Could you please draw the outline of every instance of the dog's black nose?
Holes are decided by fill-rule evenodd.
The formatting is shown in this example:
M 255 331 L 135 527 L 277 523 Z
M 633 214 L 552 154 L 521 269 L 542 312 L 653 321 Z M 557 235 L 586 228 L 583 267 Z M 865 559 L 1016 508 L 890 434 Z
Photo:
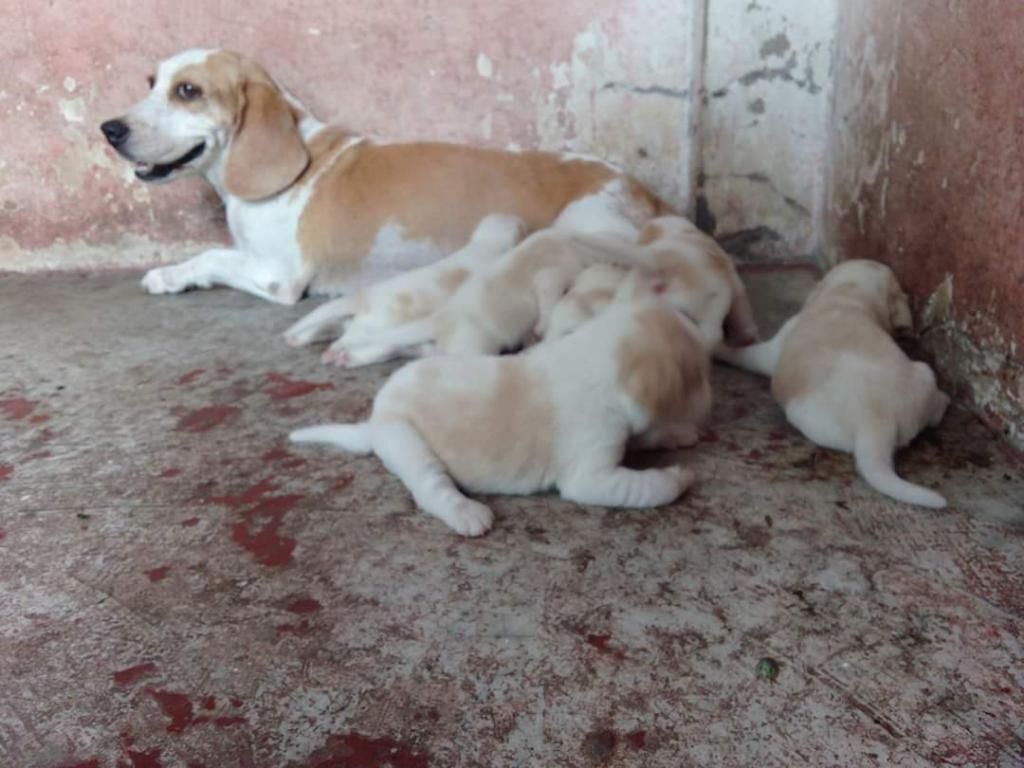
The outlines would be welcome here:
M 113 119 L 105 122 L 100 126 L 102 132 L 110 144 L 115 147 L 121 145 L 127 138 L 130 132 L 128 125 L 121 120 L 117 119 Z

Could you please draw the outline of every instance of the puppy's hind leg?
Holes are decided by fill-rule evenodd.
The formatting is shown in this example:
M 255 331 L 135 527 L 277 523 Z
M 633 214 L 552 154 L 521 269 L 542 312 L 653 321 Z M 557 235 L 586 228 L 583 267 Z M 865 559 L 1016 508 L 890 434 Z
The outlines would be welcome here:
M 376 453 L 390 471 L 397 475 L 411 492 L 418 506 L 426 512 L 439 518 L 462 536 L 478 536 L 490 529 L 493 523 L 493 514 L 487 506 L 466 497 L 457 489 L 441 462 L 414 427 L 406 421 L 382 421 L 374 423 L 373 444 Z
M 565 499 L 579 503 L 615 507 L 648 508 L 662 506 L 673 502 L 689 488 L 695 479 L 693 472 L 678 466 L 661 469 L 634 470 L 625 467 L 594 467 L 578 470 L 558 484 L 561 494 Z
M 344 328 L 344 320 L 355 313 L 355 300 L 351 297 L 346 296 L 324 303 L 292 325 L 284 334 L 286 342 L 291 346 L 298 347 L 338 336 Z

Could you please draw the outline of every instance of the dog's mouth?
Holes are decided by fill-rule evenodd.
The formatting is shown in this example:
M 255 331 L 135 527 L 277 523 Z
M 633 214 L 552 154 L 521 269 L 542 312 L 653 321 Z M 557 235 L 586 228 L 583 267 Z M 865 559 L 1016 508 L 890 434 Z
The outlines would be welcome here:
M 204 153 L 207 142 L 203 141 L 176 160 L 166 163 L 153 164 L 145 163 L 136 163 L 135 176 L 143 181 L 156 181 L 164 179 L 177 170 L 187 165 L 198 158 Z

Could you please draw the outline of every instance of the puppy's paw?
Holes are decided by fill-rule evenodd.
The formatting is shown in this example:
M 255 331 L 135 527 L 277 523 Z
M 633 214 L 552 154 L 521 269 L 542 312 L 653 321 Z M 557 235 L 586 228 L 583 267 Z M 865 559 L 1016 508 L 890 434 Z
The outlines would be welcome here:
M 683 495 L 692 486 L 696 479 L 696 474 L 691 470 L 677 465 L 666 468 L 666 472 L 674 479 L 677 484 L 678 490 L 676 498 Z
M 493 524 L 493 514 L 490 508 L 485 505 L 470 499 L 465 499 L 452 508 L 444 518 L 451 528 L 461 535 L 468 537 L 475 537 L 480 536 L 490 530 Z
M 320 329 L 315 324 L 309 323 L 300 320 L 283 333 L 284 341 L 290 346 L 295 347 L 302 347 L 312 343 L 318 339 Z
M 334 365 L 340 367 L 351 367 L 353 360 L 351 350 L 344 346 L 334 344 L 322 353 L 321 360 L 322 364 Z
M 199 281 L 191 280 L 184 276 L 178 268 L 174 266 L 151 269 L 145 274 L 141 282 L 143 289 L 150 294 L 169 294 L 180 293 L 191 287 L 209 287 L 208 283 L 204 285 Z

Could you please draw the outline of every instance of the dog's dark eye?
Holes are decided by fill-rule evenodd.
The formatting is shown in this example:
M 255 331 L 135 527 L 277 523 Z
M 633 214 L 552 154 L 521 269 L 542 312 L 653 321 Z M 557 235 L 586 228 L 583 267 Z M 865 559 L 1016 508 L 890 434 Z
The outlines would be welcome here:
M 202 94 L 202 90 L 197 86 L 189 82 L 182 82 L 177 85 L 175 92 L 178 97 L 185 101 L 193 100 L 199 98 Z
M 147 78 L 147 82 L 149 86 L 150 89 L 152 90 L 155 85 L 155 80 L 154 76 L 148 76 Z

